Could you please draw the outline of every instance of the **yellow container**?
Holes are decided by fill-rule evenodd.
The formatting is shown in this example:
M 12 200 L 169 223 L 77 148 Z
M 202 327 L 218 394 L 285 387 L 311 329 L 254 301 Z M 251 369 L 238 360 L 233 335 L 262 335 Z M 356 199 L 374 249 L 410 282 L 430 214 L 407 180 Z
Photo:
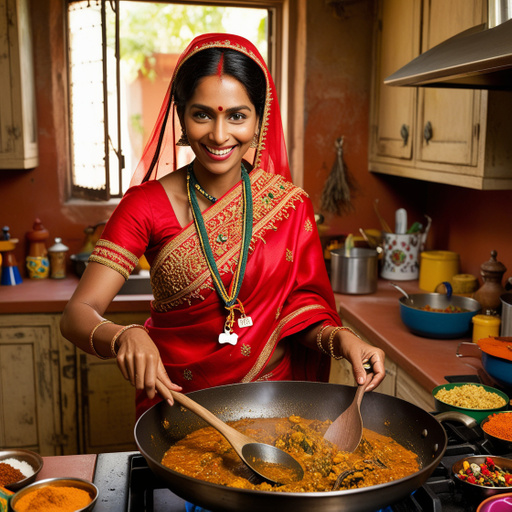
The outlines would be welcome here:
M 425 251 L 421 253 L 419 279 L 419 288 L 428 292 L 434 292 L 437 286 L 444 281 L 450 282 L 454 275 L 458 274 L 459 270 L 459 255 L 451 251 L 435 250 L 437 251 Z
M 499 316 L 478 314 L 472 318 L 473 326 L 472 342 L 476 343 L 481 339 L 499 335 L 501 321 Z

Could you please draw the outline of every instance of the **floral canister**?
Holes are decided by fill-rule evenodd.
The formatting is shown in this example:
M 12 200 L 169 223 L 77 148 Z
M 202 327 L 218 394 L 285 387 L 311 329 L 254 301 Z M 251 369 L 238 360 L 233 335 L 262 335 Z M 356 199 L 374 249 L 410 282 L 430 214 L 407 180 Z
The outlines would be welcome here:
M 421 238 L 421 233 L 409 234 L 383 233 L 383 242 L 384 258 L 381 273 L 382 278 L 396 280 L 414 280 L 418 278 L 419 270 L 418 259 L 418 255 Z

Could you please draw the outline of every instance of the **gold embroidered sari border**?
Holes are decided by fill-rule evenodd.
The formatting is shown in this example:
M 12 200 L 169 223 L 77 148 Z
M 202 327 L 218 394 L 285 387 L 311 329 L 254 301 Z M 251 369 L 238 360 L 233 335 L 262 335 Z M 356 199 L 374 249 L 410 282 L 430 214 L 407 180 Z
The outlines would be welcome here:
M 280 334 L 283 328 L 287 323 L 305 312 L 317 310 L 325 310 L 324 306 L 316 304 L 316 305 L 305 306 L 292 313 L 291 313 L 281 320 L 276 328 L 272 333 L 265 346 L 258 357 L 255 364 L 240 382 L 252 382 L 254 379 L 263 369 L 274 349 L 279 339 Z

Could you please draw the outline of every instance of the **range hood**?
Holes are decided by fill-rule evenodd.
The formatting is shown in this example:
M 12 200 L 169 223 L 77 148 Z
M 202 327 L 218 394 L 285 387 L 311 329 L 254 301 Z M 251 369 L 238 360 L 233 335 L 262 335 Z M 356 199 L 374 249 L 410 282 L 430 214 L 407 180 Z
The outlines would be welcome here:
M 444 87 L 459 88 L 512 90 L 512 0 L 489 0 L 488 9 L 488 23 L 473 27 L 437 45 L 419 56 L 384 80 L 386 85 Z

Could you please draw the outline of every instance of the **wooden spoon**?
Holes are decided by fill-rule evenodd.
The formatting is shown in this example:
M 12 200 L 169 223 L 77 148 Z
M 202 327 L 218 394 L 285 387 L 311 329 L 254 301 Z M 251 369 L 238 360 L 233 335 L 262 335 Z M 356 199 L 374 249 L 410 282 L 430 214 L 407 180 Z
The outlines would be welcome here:
M 346 410 L 342 412 L 334 422 L 330 425 L 323 437 L 337 446 L 341 451 L 350 452 L 354 452 L 357 448 L 361 441 L 363 429 L 363 423 L 360 411 L 360 405 L 365 391 L 372 379 L 373 373 L 369 372 L 364 384 L 357 386 L 354 398 L 352 402 Z
M 184 394 L 169 389 L 163 383 L 157 380 L 156 388 L 158 392 L 164 399 L 169 400 L 171 396 L 178 402 L 208 423 L 223 435 L 246 465 L 263 479 L 276 484 L 285 484 L 302 480 L 304 476 L 304 470 L 298 461 L 286 452 L 274 446 L 259 442 L 243 434 L 225 423 L 208 410 Z

